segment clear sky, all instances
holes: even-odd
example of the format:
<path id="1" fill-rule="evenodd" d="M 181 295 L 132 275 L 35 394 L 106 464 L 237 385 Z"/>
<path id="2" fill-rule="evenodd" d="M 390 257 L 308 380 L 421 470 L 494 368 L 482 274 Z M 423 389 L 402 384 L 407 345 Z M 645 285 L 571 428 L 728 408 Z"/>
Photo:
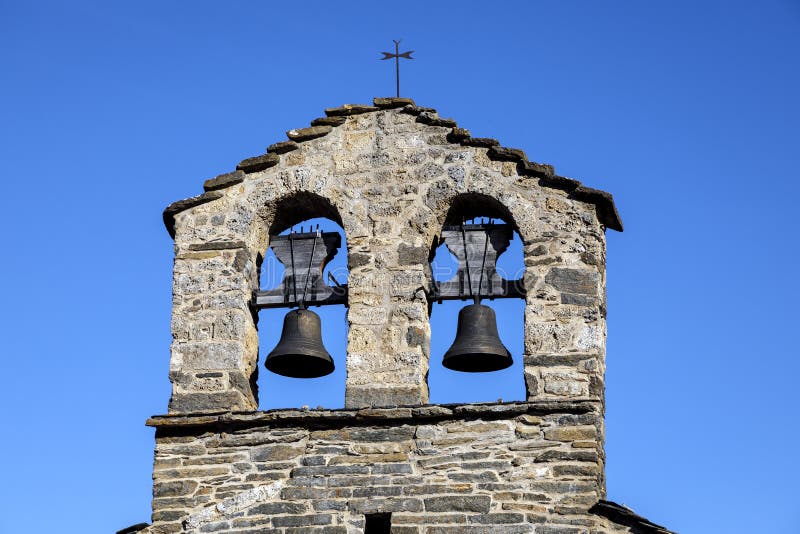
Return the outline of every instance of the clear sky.
<path id="1" fill-rule="evenodd" d="M 800 5 L 797 0 L 601 2 L 203 2 L 49 2 L 0 0 L 0 170 L 7 202 L 2 219 L 7 231 L 0 264 L 3 432 L 1 442 L 0 533 L 106 533 L 149 518 L 153 431 L 143 425 L 149 415 L 165 413 L 169 394 L 168 370 L 172 243 L 161 222 L 161 209 L 175 200 L 199 194 L 204 180 L 226 171 L 332 107 L 394 94 L 393 64 L 377 60 L 399 37 L 416 58 L 403 64 L 403 94 L 450 117 L 477 136 L 496 137 L 506 146 L 523 148 L 532 160 L 554 164 L 559 173 L 613 193 L 627 230 L 608 233 L 607 472 L 609 498 L 682 533 L 800 533 L 798 378 L 799 231 Z M 261 406 L 319 404 L 282 396 L 277 385 Z M 487 386 L 484 396 L 507 388 L 511 399 L 521 377 L 512 372 L 508 384 Z M 448 379 L 439 375 L 436 395 L 449 398 Z M 503 339 L 518 356 L 517 334 L 509 330 Z M 502 322 L 514 325 L 514 309 L 508 309 Z M 435 333 L 442 348 L 450 336 Z"/>

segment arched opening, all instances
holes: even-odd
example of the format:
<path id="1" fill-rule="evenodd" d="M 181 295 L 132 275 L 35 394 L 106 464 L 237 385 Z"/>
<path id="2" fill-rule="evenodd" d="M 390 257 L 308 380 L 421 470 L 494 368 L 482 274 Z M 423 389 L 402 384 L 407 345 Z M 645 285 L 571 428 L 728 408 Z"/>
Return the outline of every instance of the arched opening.
<path id="1" fill-rule="evenodd" d="M 431 311 L 431 357 L 428 381 L 431 403 L 493 402 L 500 400 L 506 402 L 526 399 L 523 358 L 524 322 L 525 300 L 521 296 L 524 267 L 522 243 L 510 212 L 493 198 L 476 193 L 455 197 L 445 219 L 443 237 L 436 248 L 431 268 L 434 281 L 445 297 L 434 302 Z M 495 313 L 499 339 L 512 355 L 513 363 L 507 368 L 491 372 L 460 372 L 444 367 L 442 359 L 455 341 L 459 312 L 466 306 L 473 303 L 469 288 L 476 292 L 475 279 L 481 272 L 487 278 L 494 276 L 509 282 L 521 281 L 506 292 L 513 298 L 500 298 L 497 281 L 488 292 L 480 279 L 481 304 L 490 307 Z M 468 236 L 463 242 L 464 249 L 457 249 L 463 243 L 453 237 L 452 230 L 461 226 L 474 232 L 489 231 L 505 228 L 508 233 L 508 246 L 493 244 L 490 236 L 482 241 L 490 252 L 477 255 L 482 259 L 488 256 L 494 269 L 493 275 L 490 268 L 475 259 L 474 250 L 466 255 Z M 465 282 L 462 264 L 457 256 L 464 258 L 470 255 L 476 265 L 469 265 L 472 285 Z M 452 292 L 454 281 L 459 281 L 464 300 L 454 296 Z M 496 246 L 500 249 L 494 261 L 490 246 Z M 444 238 L 449 227 L 451 232 L 448 239 Z M 495 291 L 494 297 L 486 294 Z"/>
<path id="2" fill-rule="evenodd" d="M 259 349 L 257 386 L 260 410 L 289 407 L 328 408 L 343 408 L 346 370 L 347 323 L 346 319 L 347 249 L 346 237 L 337 211 L 327 200 L 312 194 L 301 194 L 280 202 L 270 229 L 271 243 L 264 253 L 260 264 L 258 301 L 275 301 L 283 297 L 284 301 L 271 304 L 258 311 Z M 334 362 L 333 373 L 313 378 L 299 378 L 277 374 L 265 368 L 265 361 L 280 342 L 286 314 L 299 309 L 298 302 L 319 317 L 322 344 Z M 309 267 L 314 265 L 318 271 L 309 277 Z M 336 304 L 324 305 L 331 294 Z M 287 276 L 293 272 L 298 273 L 295 277 Z"/>

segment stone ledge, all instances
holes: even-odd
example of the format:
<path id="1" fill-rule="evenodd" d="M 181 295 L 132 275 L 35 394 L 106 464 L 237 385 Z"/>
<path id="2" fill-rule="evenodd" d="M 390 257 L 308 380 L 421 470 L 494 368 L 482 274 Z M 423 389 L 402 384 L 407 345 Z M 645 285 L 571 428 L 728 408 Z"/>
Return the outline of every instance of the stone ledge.
<path id="1" fill-rule="evenodd" d="M 174 415 L 156 415 L 147 420 L 146 425 L 160 429 L 186 429 L 194 427 L 207 427 L 243 428 L 263 426 L 291 426 L 300 423 L 308 427 L 323 427 L 406 422 L 413 423 L 454 419 L 499 419 L 526 414 L 542 415 L 557 413 L 583 414 L 602 410 L 602 404 L 596 399 L 580 398 L 567 401 L 547 401 L 406 406 L 378 408 L 316 410 L 280 409 L 266 411 L 220 412 Z"/>
<path id="2" fill-rule="evenodd" d="M 275 143 L 267 147 L 267 153 L 283 154 L 298 149 L 299 147 L 297 143 L 293 141 L 289 140 Z"/>
<path id="3" fill-rule="evenodd" d="M 407 105 L 400 109 L 401 112 L 407 114 L 418 116 L 422 113 L 431 113 L 435 114 L 436 112 L 435 108 L 417 106 L 415 105 Z"/>
<path id="4" fill-rule="evenodd" d="M 233 172 L 219 175 L 214 178 L 204 181 L 204 190 L 209 191 L 223 189 L 243 182 L 245 178 L 245 173 L 239 169 Z"/>
<path id="5" fill-rule="evenodd" d="M 148 523 L 139 523 L 125 528 L 116 532 L 116 534 L 131 534 L 142 531 L 151 525 Z"/>
<path id="6" fill-rule="evenodd" d="M 491 138 L 480 138 L 468 137 L 460 140 L 460 145 L 482 148 L 490 148 L 495 146 L 499 146 L 499 142 L 495 139 Z"/>
<path id="7" fill-rule="evenodd" d="M 589 513 L 605 517 L 615 523 L 635 529 L 632 532 L 644 534 L 675 534 L 664 527 L 653 523 L 624 506 L 607 500 L 600 500 L 589 509 Z"/>
<path id="8" fill-rule="evenodd" d="M 326 108 L 324 111 L 327 116 L 349 116 L 377 111 L 380 109 L 378 107 L 360 104 L 346 104 L 342 106 L 333 108 Z"/>
<path id="9" fill-rule="evenodd" d="M 320 125 L 318 126 L 311 126 L 306 128 L 294 129 L 287 131 L 286 134 L 293 142 L 303 142 L 325 136 L 332 131 L 332 126 L 328 125 Z"/>
<path id="10" fill-rule="evenodd" d="M 585 202 L 595 204 L 600 222 L 610 229 L 623 232 L 623 225 L 611 193 L 583 186 L 578 186 L 571 194 L 572 197 Z"/>
<path id="11" fill-rule="evenodd" d="M 199 251 L 222 250 L 227 250 L 245 248 L 246 244 L 242 241 L 212 241 L 208 242 L 191 244 L 187 247 L 189 251 Z"/>
<path id="12" fill-rule="evenodd" d="M 244 159 L 237 165 L 236 169 L 242 171 L 247 174 L 258 172 L 274 166 L 278 164 L 280 160 L 278 154 L 269 153 Z"/>
<path id="13" fill-rule="evenodd" d="M 441 118 L 430 112 L 422 112 L 416 117 L 416 122 L 432 126 L 437 126 L 451 128 L 456 128 L 457 124 L 455 120 L 447 118 Z"/>
<path id="14" fill-rule="evenodd" d="M 317 118 L 311 121 L 311 126 L 331 126 L 333 127 L 342 125 L 346 122 L 347 118 L 346 116 L 333 116 L 331 117 L 323 117 Z"/>
<path id="15" fill-rule="evenodd" d="M 415 106 L 413 99 L 401 97 L 375 97 L 373 100 L 373 106 L 383 109 L 390 109 L 394 108 L 403 107 L 407 105 Z"/>
<path id="16" fill-rule="evenodd" d="M 174 226 L 175 220 L 175 216 L 179 213 L 193 207 L 216 200 L 224 196 L 224 193 L 220 191 L 209 191 L 200 195 L 177 201 L 169 205 L 164 211 L 162 215 L 164 223 L 171 237 L 175 239 L 175 230 Z"/>
<path id="17" fill-rule="evenodd" d="M 487 154 L 489 158 L 498 161 L 527 162 L 527 157 L 525 153 L 522 149 L 497 146 L 491 146 L 488 151 Z"/>

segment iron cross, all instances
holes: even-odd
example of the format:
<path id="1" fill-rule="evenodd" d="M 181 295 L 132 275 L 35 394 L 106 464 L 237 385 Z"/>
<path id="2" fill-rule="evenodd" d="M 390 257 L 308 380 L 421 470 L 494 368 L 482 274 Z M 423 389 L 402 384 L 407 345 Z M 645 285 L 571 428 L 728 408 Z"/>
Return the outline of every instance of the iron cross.
<path id="1" fill-rule="evenodd" d="M 409 51 L 401 53 L 399 51 L 399 46 L 400 40 L 392 40 L 395 44 L 395 53 L 381 52 L 385 56 L 380 60 L 385 60 L 395 58 L 396 62 L 396 90 L 398 99 L 400 96 L 400 81 L 399 58 L 415 59 L 411 57 L 411 53 L 415 51 Z"/>

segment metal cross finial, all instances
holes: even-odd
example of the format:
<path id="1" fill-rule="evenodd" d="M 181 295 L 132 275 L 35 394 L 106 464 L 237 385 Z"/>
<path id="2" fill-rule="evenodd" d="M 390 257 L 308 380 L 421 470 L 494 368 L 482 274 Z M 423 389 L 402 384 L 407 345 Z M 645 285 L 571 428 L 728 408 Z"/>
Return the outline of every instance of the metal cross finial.
<path id="1" fill-rule="evenodd" d="M 408 59 L 415 59 L 410 56 L 415 51 L 409 51 L 401 53 L 399 51 L 399 46 L 400 40 L 392 40 L 395 44 L 395 53 L 380 52 L 385 56 L 380 60 L 385 60 L 395 58 L 396 62 L 396 95 L 399 99 L 400 95 L 400 81 L 399 58 L 402 57 Z"/>

